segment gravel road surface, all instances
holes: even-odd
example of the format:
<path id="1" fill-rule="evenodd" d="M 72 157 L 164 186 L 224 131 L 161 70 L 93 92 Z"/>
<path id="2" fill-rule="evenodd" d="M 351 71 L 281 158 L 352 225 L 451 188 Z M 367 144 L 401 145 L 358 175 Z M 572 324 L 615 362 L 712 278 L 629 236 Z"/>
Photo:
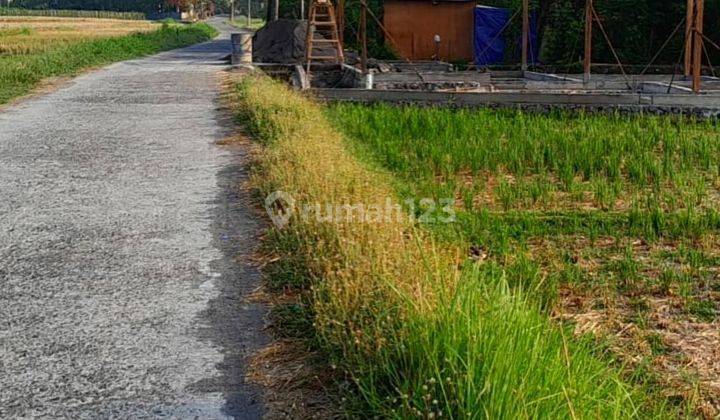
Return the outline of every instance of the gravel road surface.
<path id="1" fill-rule="evenodd" d="M 264 308 L 243 299 L 259 285 L 259 273 L 248 263 L 260 227 L 239 185 L 245 176 L 245 150 L 214 145 L 230 130 L 218 103 L 218 74 L 226 66 L 220 59 L 230 52 L 228 28 L 219 20 L 212 22 L 224 31 L 215 41 L 142 59 L 118 63 L 81 76 L 55 92 L 24 101 L 0 112 L 0 418 L 34 417 L 115 418 L 161 417 L 178 418 L 256 418 L 262 415 L 260 391 L 242 381 L 245 357 L 268 340 L 262 333 Z"/>

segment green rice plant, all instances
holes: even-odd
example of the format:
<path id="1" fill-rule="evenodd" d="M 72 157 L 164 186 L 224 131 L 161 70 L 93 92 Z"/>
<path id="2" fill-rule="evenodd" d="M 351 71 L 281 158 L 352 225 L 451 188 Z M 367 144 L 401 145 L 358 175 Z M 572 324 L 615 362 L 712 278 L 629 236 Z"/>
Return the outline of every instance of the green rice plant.
<path id="1" fill-rule="evenodd" d="M 712 322 L 718 319 L 718 315 L 720 314 L 720 310 L 714 301 L 707 299 L 690 299 L 686 304 L 686 310 L 702 322 Z"/>
<path id="2" fill-rule="evenodd" d="M 475 205 L 474 200 L 475 202 L 475 197 L 477 193 L 477 189 L 474 184 L 469 187 L 463 187 L 460 193 L 465 212 L 466 211 L 473 211 Z"/>
<path id="3" fill-rule="evenodd" d="M 582 418 L 587 417 L 613 418 L 656 417 L 662 412 L 642 406 L 643 397 L 626 385 L 598 356 L 596 343 L 590 339 L 575 339 L 569 329 L 554 326 L 517 292 L 512 293 L 501 277 L 489 284 L 480 265 L 466 267 L 459 289 L 448 298 L 448 303 L 428 317 L 414 316 L 405 320 L 406 336 L 401 342 L 391 342 L 381 350 L 380 364 L 365 367 L 355 378 L 361 392 L 375 412 L 389 418 L 432 417 L 465 418 Z"/>
<path id="4" fill-rule="evenodd" d="M 631 247 L 627 247 L 624 251 L 622 258 L 616 261 L 612 261 L 607 265 L 607 269 L 617 280 L 612 283 L 622 291 L 628 291 L 637 289 L 639 281 L 641 280 L 640 271 L 640 267 L 634 256 L 633 250 Z"/>
<path id="5" fill-rule="evenodd" d="M 720 153 L 720 135 L 710 122 L 705 123 L 674 121 L 668 118 L 588 115 L 559 113 L 549 115 L 534 115 L 516 111 L 476 110 L 453 110 L 382 105 L 366 106 L 340 104 L 329 107 L 328 116 L 376 161 L 413 184 L 433 184 L 436 177 L 451 178 L 460 173 L 476 174 L 484 171 L 509 174 L 517 181 L 534 175 L 545 174 L 556 181 L 558 189 L 573 192 L 575 183 L 606 178 L 618 194 L 626 194 L 633 189 L 650 189 L 656 193 L 675 184 L 681 178 L 706 179 L 715 171 Z M 697 197 L 708 195 L 699 186 L 695 189 Z"/>
<path id="6" fill-rule="evenodd" d="M 527 188 L 528 196 L 531 201 L 530 205 L 534 206 L 540 203 L 547 203 L 550 199 L 550 194 L 554 189 L 554 188 L 546 173 L 541 173 L 534 179 L 528 183 Z"/>
<path id="7" fill-rule="evenodd" d="M 592 181 L 594 199 L 596 206 L 602 209 L 608 209 L 613 206 L 615 196 L 608 182 L 605 179 L 597 178 Z"/>
<path id="8" fill-rule="evenodd" d="M 507 180 L 503 179 L 497 187 L 495 192 L 497 197 L 501 204 L 503 209 L 507 211 L 514 207 L 516 202 L 519 200 L 519 193 L 517 184 L 510 184 Z"/>

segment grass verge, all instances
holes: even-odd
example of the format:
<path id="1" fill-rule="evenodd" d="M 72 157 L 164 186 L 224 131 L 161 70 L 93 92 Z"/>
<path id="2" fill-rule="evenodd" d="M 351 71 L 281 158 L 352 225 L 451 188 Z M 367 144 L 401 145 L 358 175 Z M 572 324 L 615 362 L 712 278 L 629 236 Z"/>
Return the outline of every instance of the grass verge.
<path id="1" fill-rule="evenodd" d="M 482 418 L 592 418 L 664 417 L 668 409 L 644 388 L 627 382 L 609 354 L 592 339 L 573 336 L 570 331 L 545 317 L 536 302 L 517 289 L 510 288 L 504 270 L 477 262 L 453 245 L 438 245 L 411 218 L 376 219 L 372 224 L 351 218 L 328 219 L 295 215 L 285 228 L 272 231 L 266 246 L 282 260 L 268 269 L 273 287 L 302 290 L 308 302 L 316 341 L 354 385 L 350 392 L 349 414 L 395 418 L 419 417 Z M 263 197 L 279 189 L 292 196 L 295 203 L 374 206 L 396 197 L 391 175 L 358 162 L 317 104 L 262 76 L 246 76 L 231 85 L 229 97 L 239 120 L 262 145 L 254 182 Z"/>
<path id="2" fill-rule="evenodd" d="M 11 55 L 0 55 L 0 104 L 6 103 L 12 99 L 26 94 L 39 85 L 42 80 L 51 77 L 70 76 L 89 68 L 181 47 L 208 40 L 216 35 L 216 30 L 208 25 L 202 23 L 190 25 L 173 25 L 165 24 L 153 32 L 133 34 L 126 36 L 104 39 L 82 40 L 35 53 Z"/>

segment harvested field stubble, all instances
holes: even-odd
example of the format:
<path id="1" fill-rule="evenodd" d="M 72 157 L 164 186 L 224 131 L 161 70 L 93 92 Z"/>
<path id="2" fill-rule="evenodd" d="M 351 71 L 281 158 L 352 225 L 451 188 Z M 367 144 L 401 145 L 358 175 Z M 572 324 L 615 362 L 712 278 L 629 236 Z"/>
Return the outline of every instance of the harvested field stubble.
<path id="1" fill-rule="evenodd" d="M 350 415 L 393 417 L 508 418 L 592 418 L 663 417 L 671 414 L 663 401 L 648 388 L 625 380 L 609 353 L 598 347 L 594 338 L 578 337 L 543 314 L 531 291 L 511 286 L 514 277 L 497 264 L 487 264 L 477 258 L 469 258 L 462 243 L 438 243 L 413 222 L 361 223 L 330 223 L 295 216 L 287 227 L 270 232 L 267 247 L 279 260 L 266 268 L 272 288 L 300 290 L 306 296 L 317 342 L 352 385 L 348 394 Z M 360 162 L 317 104 L 292 92 L 280 84 L 260 76 L 245 76 L 230 86 L 229 98 L 241 123 L 264 147 L 258 158 L 255 184 L 263 195 L 282 189 L 300 203 L 377 203 L 396 195 L 391 174 Z"/>

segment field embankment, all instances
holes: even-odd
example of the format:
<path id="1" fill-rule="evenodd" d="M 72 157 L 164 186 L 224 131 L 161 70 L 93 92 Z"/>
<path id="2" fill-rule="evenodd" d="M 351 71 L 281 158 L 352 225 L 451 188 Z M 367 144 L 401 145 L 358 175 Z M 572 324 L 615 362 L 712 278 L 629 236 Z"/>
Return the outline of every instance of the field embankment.
<path id="1" fill-rule="evenodd" d="M 574 335 L 572 329 L 550 319 L 532 288 L 522 289 L 511 283 L 516 279 L 503 268 L 469 251 L 464 240 L 438 241 L 399 205 L 395 175 L 357 159 L 355 145 L 348 143 L 317 104 L 262 76 L 245 76 L 231 85 L 229 97 L 241 122 L 263 147 L 258 157 L 255 185 L 264 196 L 283 190 L 284 201 L 273 203 L 274 210 L 296 209 L 286 226 L 271 231 L 266 245 L 278 260 L 267 267 L 269 288 L 299 292 L 316 341 L 353 386 L 347 393 L 349 414 L 368 417 L 533 418 L 622 418 L 667 416 L 669 409 L 644 386 L 630 381 L 614 361 L 613 353 L 598 345 L 595 337 Z M 428 216 L 437 220 L 449 214 L 432 213 Z M 399 121 L 386 121 L 388 131 Z"/>
<path id="2" fill-rule="evenodd" d="M 84 69 L 155 53 L 208 40 L 216 34 L 216 30 L 205 24 L 184 25 L 167 23 L 161 24 L 144 21 L 29 17 L 0 17 L 0 105 L 14 98 L 28 93 L 46 78 L 73 75 Z"/>

